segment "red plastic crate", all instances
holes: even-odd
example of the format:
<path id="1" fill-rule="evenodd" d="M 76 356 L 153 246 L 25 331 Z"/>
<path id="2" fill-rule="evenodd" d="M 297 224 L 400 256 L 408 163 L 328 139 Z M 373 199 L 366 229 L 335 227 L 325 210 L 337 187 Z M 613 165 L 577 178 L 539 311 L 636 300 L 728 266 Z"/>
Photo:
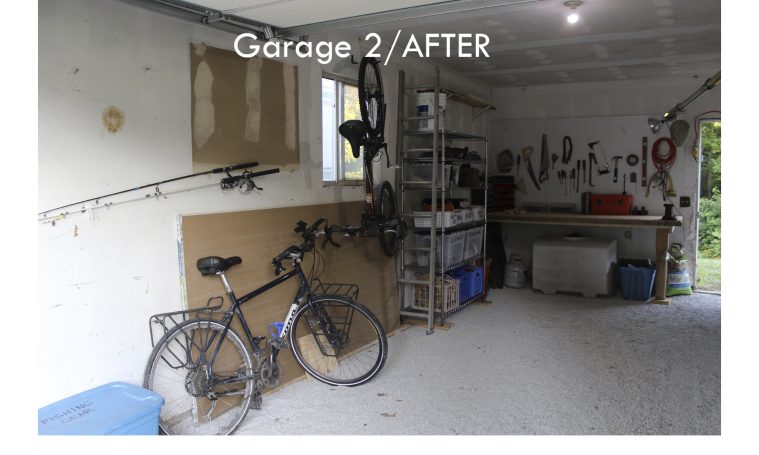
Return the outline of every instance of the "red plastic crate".
<path id="1" fill-rule="evenodd" d="M 590 213 L 596 215 L 629 215 L 631 211 L 633 203 L 633 199 L 632 195 L 612 194 L 592 194 L 590 197 Z"/>

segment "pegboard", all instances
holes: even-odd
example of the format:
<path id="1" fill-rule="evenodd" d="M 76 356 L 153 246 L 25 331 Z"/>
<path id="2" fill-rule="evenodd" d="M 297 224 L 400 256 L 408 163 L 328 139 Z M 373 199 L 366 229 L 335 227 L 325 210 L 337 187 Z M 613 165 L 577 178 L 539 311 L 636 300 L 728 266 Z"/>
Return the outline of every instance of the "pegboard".
<path id="1" fill-rule="evenodd" d="M 665 125 L 657 134 L 651 134 L 646 116 L 616 116 L 611 117 L 558 118 L 544 119 L 512 119 L 494 120 L 491 131 L 492 136 L 489 175 L 499 175 L 496 166 L 498 153 L 509 148 L 515 156 L 520 155 L 522 148 L 529 145 L 533 146 L 532 165 L 537 178 L 539 173 L 542 135 L 547 134 L 549 163 L 551 154 L 556 154 L 560 157 L 553 166 L 549 166 L 549 179 L 540 185 L 542 190 L 537 190 L 529 176 L 524 161 L 515 182 L 523 179 L 527 194 L 516 192 L 516 203 L 517 209 L 528 203 L 570 203 L 581 209 L 581 193 L 586 192 L 620 194 L 623 190 L 623 176 L 627 174 L 626 192 L 633 195 L 633 204 L 638 207 L 645 206 L 651 215 L 664 214 L 662 194 L 658 188 L 652 188 L 648 197 L 642 182 L 642 137 L 648 137 L 648 158 L 647 171 L 648 181 L 655 170 L 650 155 L 656 140 L 669 134 Z M 694 131 L 691 125 L 691 132 L 683 146 L 678 147 L 676 160 L 670 172 L 677 197 L 670 198 L 675 205 L 675 213 L 687 216 L 682 209 L 678 209 L 679 196 L 690 196 L 693 209 L 698 192 L 698 164 L 690 154 Z M 610 172 L 604 175 L 593 174 L 594 187 L 590 187 L 587 175 L 583 184 L 581 168 L 579 193 L 576 186 L 567 191 L 559 182 L 557 171 L 565 168 L 568 177 L 578 160 L 586 160 L 586 173 L 590 174 L 589 149 L 588 143 L 600 141 L 595 147 L 596 158 L 601 167 L 607 159 Z M 573 144 L 573 151 L 569 164 L 562 164 L 563 136 L 571 136 Z M 618 183 L 613 183 L 614 163 L 611 158 L 618 155 L 624 156 L 618 163 Z M 636 166 L 629 166 L 625 160 L 628 154 L 636 154 L 640 160 Z M 637 175 L 637 183 L 629 183 L 629 174 L 634 171 Z M 516 165 L 508 175 L 516 175 Z"/>

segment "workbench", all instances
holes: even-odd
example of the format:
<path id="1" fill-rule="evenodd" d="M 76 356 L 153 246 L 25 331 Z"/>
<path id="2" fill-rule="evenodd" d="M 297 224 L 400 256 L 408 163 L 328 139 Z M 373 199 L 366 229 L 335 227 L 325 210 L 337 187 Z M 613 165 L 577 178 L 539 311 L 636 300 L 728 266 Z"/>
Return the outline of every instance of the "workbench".
<path id="1" fill-rule="evenodd" d="M 644 228 L 656 230 L 656 274 L 654 303 L 663 304 L 669 304 L 671 300 L 666 298 L 667 276 L 667 252 L 669 245 L 669 237 L 676 226 L 682 226 L 682 216 L 676 216 L 674 220 L 663 220 L 661 216 L 641 215 L 594 215 L 551 213 L 530 213 L 489 212 L 487 216 L 488 222 L 532 224 L 576 226 L 622 228 Z"/>

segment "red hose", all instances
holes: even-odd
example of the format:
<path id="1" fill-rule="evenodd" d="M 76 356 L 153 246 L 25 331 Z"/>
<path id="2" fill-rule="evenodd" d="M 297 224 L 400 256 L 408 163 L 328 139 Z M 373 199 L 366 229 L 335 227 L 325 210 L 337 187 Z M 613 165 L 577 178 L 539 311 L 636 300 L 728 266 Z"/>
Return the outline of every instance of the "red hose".
<path id="1" fill-rule="evenodd" d="M 654 165 L 659 172 L 664 172 L 669 170 L 675 162 L 677 147 L 671 139 L 666 137 L 662 137 L 655 142 L 651 153 L 651 157 Z M 666 143 L 669 149 L 667 153 L 663 154 L 660 149 L 661 143 Z"/>

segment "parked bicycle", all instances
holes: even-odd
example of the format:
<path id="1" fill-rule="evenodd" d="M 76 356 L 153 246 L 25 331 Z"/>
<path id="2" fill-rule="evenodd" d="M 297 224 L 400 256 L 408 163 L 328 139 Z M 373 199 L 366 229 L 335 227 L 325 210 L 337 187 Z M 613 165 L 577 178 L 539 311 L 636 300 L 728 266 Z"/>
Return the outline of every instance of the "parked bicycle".
<path id="1" fill-rule="evenodd" d="M 144 387 L 164 396 L 165 404 L 161 410 L 159 424 L 162 431 L 168 434 L 230 434 L 238 428 L 250 408 L 261 409 L 261 390 L 279 383 L 282 372 L 277 358 L 280 350 L 291 347 L 294 358 L 309 375 L 329 385 L 356 386 L 367 382 L 379 373 L 387 357 L 387 338 L 381 323 L 371 311 L 348 296 L 340 295 L 316 295 L 301 265 L 305 254 L 313 251 L 316 238 L 325 233 L 321 226 L 326 220 L 320 219 L 310 226 L 300 220 L 295 231 L 303 237 L 303 244 L 290 246 L 272 260 L 278 278 L 238 298 L 225 274 L 228 269 L 243 262 L 239 257 L 222 258 L 213 256 L 197 260 L 197 268 L 203 276 L 215 275 L 220 277 L 232 306 L 224 312 L 220 306 L 205 309 L 171 313 L 195 316 L 173 327 L 157 342 L 148 362 L 144 376 Z M 274 327 L 270 337 L 254 336 L 239 306 L 292 278 L 298 278 L 300 285 L 281 327 Z M 236 318 L 240 321 L 244 339 L 230 326 Z M 292 270 L 279 277 L 285 269 L 283 261 L 291 260 Z"/>
<path id="2" fill-rule="evenodd" d="M 326 229 L 326 241 L 339 246 L 332 238 L 332 233 L 338 232 L 351 237 L 378 237 L 383 252 L 391 258 L 395 253 L 399 243 L 407 233 L 405 222 L 397 213 L 394 191 L 389 181 L 382 181 L 375 193 L 372 163 L 384 152 L 387 160 L 387 166 L 390 167 L 387 145 L 384 139 L 384 128 L 386 107 L 379 65 L 374 57 L 363 57 L 359 65 L 358 92 L 361 120 L 349 120 L 338 126 L 339 133 L 349 141 L 353 156 L 358 159 L 363 146 L 363 169 L 366 206 L 361 216 L 361 224 L 357 226 L 344 226 L 332 225 Z"/>

